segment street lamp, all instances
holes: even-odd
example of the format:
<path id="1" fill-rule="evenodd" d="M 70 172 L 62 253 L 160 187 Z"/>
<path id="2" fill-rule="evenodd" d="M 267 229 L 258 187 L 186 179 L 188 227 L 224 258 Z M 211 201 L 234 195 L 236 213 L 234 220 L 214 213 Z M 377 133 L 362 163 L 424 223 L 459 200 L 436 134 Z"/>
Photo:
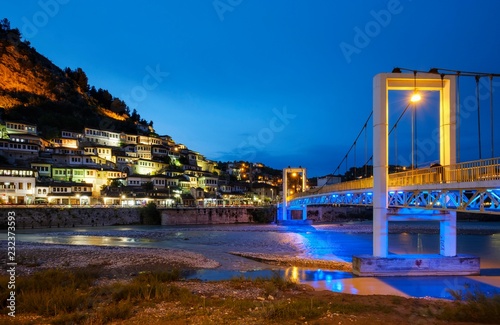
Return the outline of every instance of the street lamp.
<path id="1" fill-rule="evenodd" d="M 417 78 L 417 71 L 414 71 L 414 88 L 413 93 L 410 100 L 414 104 L 412 114 L 412 165 L 412 169 L 416 168 L 415 167 L 415 164 L 419 164 L 418 163 L 416 155 L 416 137 L 417 133 L 416 124 L 416 103 L 421 100 L 421 95 L 418 93 L 417 88 L 416 82 Z"/>
<path id="2" fill-rule="evenodd" d="M 417 107 L 416 103 L 421 100 L 421 96 L 415 89 L 413 94 L 410 100 L 413 104 L 412 117 L 412 128 L 411 126 L 412 134 L 412 169 L 414 169 L 416 164 L 418 164 L 417 156 L 416 143 L 417 132 L 416 115 L 416 109 Z"/>

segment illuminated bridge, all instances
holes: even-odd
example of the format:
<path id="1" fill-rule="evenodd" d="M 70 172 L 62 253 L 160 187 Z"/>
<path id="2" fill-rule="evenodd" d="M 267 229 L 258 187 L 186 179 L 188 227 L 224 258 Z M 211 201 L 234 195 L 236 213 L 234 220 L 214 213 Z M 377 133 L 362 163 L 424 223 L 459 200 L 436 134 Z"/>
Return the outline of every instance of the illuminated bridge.
<path id="1" fill-rule="evenodd" d="M 365 135 L 365 155 L 367 154 L 368 122 L 372 118 L 373 177 L 321 187 L 304 192 L 306 175 L 304 168 L 284 168 L 283 173 L 283 201 L 279 206 L 277 220 L 282 223 L 293 222 L 291 210 L 302 210 L 302 219 L 307 219 L 307 206 L 314 205 L 373 206 L 373 256 L 353 256 L 353 273 L 360 275 L 398 275 L 407 274 L 422 275 L 453 274 L 458 275 L 479 274 L 479 258 L 456 255 L 456 212 L 463 211 L 490 214 L 500 214 L 500 159 L 495 156 L 494 137 L 493 98 L 494 90 L 493 78 L 500 74 L 475 73 L 432 68 L 429 72 L 410 70 L 414 73 L 401 73 L 404 69 L 396 68 L 390 73 L 380 73 L 373 78 L 373 110 L 337 170 L 344 161 L 347 169 L 348 156 L 352 149 L 356 166 L 356 146 L 360 140 L 361 133 Z M 404 256 L 398 258 L 388 252 L 388 221 L 426 221 L 440 221 L 440 241 L 439 254 L 435 256 Z M 427 168 L 413 168 L 418 165 L 417 151 L 416 103 L 421 100 L 421 91 L 431 94 L 439 94 L 439 117 L 434 131 L 424 139 L 432 143 L 440 162 Z M 397 126 L 404 114 L 413 105 L 411 120 L 411 165 L 405 171 L 389 174 L 389 135 L 395 130 L 392 141 L 397 152 Z M 471 112 L 477 112 L 477 146 L 479 157 L 477 161 L 458 162 L 460 143 L 459 128 L 461 119 L 468 118 Z M 389 130 L 390 93 L 409 90 L 412 94 L 406 108 Z M 489 159 L 483 159 L 481 148 L 485 140 L 481 135 L 481 107 L 488 98 L 489 112 L 491 154 Z M 463 99 L 464 106 L 456 104 L 461 102 L 459 82 L 462 77 L 473 77 L 476 86 L 475 93 Z M 395 153 L 396 167 L 400 156 Z M 490 83 L 485 92 L 484 82 Z M 425 123 L 432 124 L 430 119 Z M 461 109 L 466 109 L 465 115 Z"/>
<path id="2" fill-rule="evenodd" d="M 500 214 L 500 158 L 496 158 L 455 164 L 450 166 L 442 166 L 405 171 L 388 175 L 388 208 L 415 208 L 441 211 L 446 210 L 476 212 L 494 214 Z M 320 187 L 288 197 L 288 204 L 290 210 L 310 205 L 332 205 L 373 206 L 373 178 L 367 178 Z"/>

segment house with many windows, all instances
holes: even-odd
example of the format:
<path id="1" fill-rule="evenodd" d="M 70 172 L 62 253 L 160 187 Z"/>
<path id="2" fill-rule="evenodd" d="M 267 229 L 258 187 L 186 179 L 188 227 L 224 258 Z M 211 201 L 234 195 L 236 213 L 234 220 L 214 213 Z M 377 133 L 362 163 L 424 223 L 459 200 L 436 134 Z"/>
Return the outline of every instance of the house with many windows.
<path id="1" fill-rule="evenodd" d="M 151 201 L 164 206 L 172 206 L 181 204 L 196 205 L 243 204 L 248 201 L 246 185 L 242 186 L 228 183 L 219 179 L 221 173 L 216 162 L 207 159 L 202 154 L 188 149 L 185 145 L 175 143 L 170 136 L 162 136 L 134 134 L 91 128 L 84 128 L 83 132 L 63 130 L 60 135 L 51 139 L 44 139 L 37 134 L 37 126 L 19 122 L 7 122 L 0 126 L 0 154 L 5 162 L 19 167 L 6 167 L 0 170 L 0 204 L 47 204 L 80 205 L 88 204 L 141 205 Z M 242 163 L 237 172 L 250 175 Z"/>
<path id="2" fill-rule="evenodd" d="M 0 167 L 0 204 L 33 204 L 35 199 L 36 180 L 38 176 L 36 170 L 30 168 Z"/>

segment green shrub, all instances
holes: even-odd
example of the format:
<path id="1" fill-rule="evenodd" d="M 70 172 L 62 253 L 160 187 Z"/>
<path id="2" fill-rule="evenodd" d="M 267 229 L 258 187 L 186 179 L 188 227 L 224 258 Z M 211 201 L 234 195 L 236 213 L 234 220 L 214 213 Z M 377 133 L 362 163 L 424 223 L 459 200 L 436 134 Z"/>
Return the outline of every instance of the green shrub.
<path id="1" fill-rule="evenodd" d="M 31 276 L 17 278 L 16 285 L 18 308 L 20 312 L 36 313 L 45 316 L 53 316 L 59 313 L 71 313 L 81 309 L 85 310 L 89 307 L 90 301 L 88 294 L 86 291 L 93 283 L 98 275 L 95 271 L 84 269 L 73 272 L 65 270 L 52 269 L 35 273 Z M 4 297 L 8 291 L 6 286 L 4 286 L 4 279 L 2 279 L 0 290 L 0 297 Z M 4 304 L 5 299 L 1 300 Z"/>
<path id="2" fill-rule="evenodd" d="M 248 213 L 250 213 L 252 217 L 253 222 L 258 223 L 270 223 L 274 221 L 276 216 L 276 208 L 272 207 L 267 207 L 269 208 L 260 208 L 248 209 Z"/>
<path id="3" fill-rule="evenodd" d="M 477 288 L 473 289 L 467 288 L 465 290 L 449 291 L 455 301 L 452 305 L 445 307 L 443 311 L 437 318 L 448 321 L 452 321 L 473 322 L 482 323 L 497 324 L 500 317 L 500 294 L 498 293 L 490 297 L 488 296 Z"/>
<path id="4" fill-rule="evenodd" d="M 155 203 L 151 202 L 144 207 L 140 208 L 140 216 L 141 224 L 148 225 L 160 225 L 161 223 L 161 215 L 160 211 L 157 210 L 157 207 Z"/>

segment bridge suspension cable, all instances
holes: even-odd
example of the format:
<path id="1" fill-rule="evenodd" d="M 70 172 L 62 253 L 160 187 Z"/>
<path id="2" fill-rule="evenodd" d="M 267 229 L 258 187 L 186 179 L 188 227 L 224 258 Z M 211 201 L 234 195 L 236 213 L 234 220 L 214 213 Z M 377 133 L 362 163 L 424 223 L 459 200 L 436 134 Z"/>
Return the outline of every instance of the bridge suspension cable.
<path id="1" fill-rule="evenodd" d="M 493 78 L 500 77 L 500 73 L 496 73 L 472 71 L 465 71 L 441 68 L 432 68 L 428 71 L 427 71 L 396 67 L 393 70 L 394 73 L 404 71 L 416 73 L 425 73 L 440 74 L 442 79 L 447 75 L 456 76 L 456 85 L 457 89 L 456 94 L 457 115 L 456 122 L 457 131 L 456 140 L 457 150 L 456 155 L 457 161 L 460 161 L 460 129 L 462 124 L 460 120 L 461 114 L 461 106 L 460 102 L 461 98 L 460 89 L 460 77 L 474 77 L 476 84 L 476 89 L 475 93 L 477 110 L 477 115 L 478 151 L 479 159 L 482 159 L 483 153 L 481 143 L 482 138 L 481 121 L 481 100 L 482 100 L 479 87 L 480 87 L 480 78 L 489 78 L 489 108 L 490 130 L 491 158 L 495 157 L 494 106 L 493 91 Z"/>
<path id="2" fill-rule="evenodd" d="M 458 161 L 460 161 L 460 133 L 461 123 L 460 118 L 459 118 L 461 113 L 460 94 L 460 72 L 457 73 L 456 86 L 456 91 L 457 95 L 456 104 L 457 108 L 456 129 L 456 159 Z"/>
<path id="3" fill-rule="evenodd" d="M 490 84 L 490 121 L 491 141 L 491 158 L 495 157 L 494 150 L 494 120 L 493 101 L 493 76 L 491 75 L 489 76 Z"/>
<path id="4" fill-rule="evenodd" d="M 460 111 L 461 107 L 460 102 L 460 77 L 466 76 L 476 78 L 476 95 L 478 114 L 478 140 L 479 158 L 482 159 L 481 142 L 480 104 L 479 81 L 481 77 L 489 77 L 490 81 L 490 111 L 491 145 L 491 156 L 494 157 L 494 121 L 493 117 L 494 113 L 493 106 L 493 77 L 500 77 L 500 73 L 491 73 L 455 70 L 440 68 L 432 68 L 428 71 L 403 68 L 398 67 L 393 69 L 393 73 L 405 71 L 411 72 L 415 74 L 420 73 L 428 73 L 439 74 L 441 77 L 442 86 L 444 89 L 444 77 L 447 75 L 453 75 L 457 77 L 457 89 L 456 93 L 457 111 L 457 158 L 459 161 L 460 155 L 460 129 L 461 125 L 460 120 Z M 363 126 L 347 152 L 334 171 L 333 175 L 339 172 L 345 162 L 346 174 L 348 171 L 348 158 L 350 153 L 354 150 L 354 176 L 357 177 L 357 169 L 356 165 L 357 159 L 356 152 L 358 140 L 364 131 L 365 141 L 365 153 L 364 174 L 365 178 L 368 174 L 368 165 L 373 159 L 373 155 L 367 159 L 368 154 L 367 143 L 367 126 L 369 121 L 373 115 L 373 111 L 371 111 Z M 396 130 L 395 137 L 396 148 L 395 151 L 397 160 L 397 127 L 399 122 L 410 106 L 411 101 L 405 108 L 395 123 L 390 130 L 388 134 L 389 135 Z M 326 184 L 318 188 L 319 191 Z"/>
<path id="5" fill-rule="evenodd" d="M 480 76 L 476 74 L 475 78 L 476 84 L 476 91 L 477 111 L 477 115 L 478 135 L 478 147 L 479 157 L 480 161 L 482 159 L 481 140 L 481 125 L 480 120 L 481 122 L 480 113 L 480 103 L 479 86 L 479 82 Z"/>
<path id="6" fill-rule="evenodd" d="M 334 174 L 338 172 L 345 160 L 346 166 L 346 173 L 347 171 L 347 160 L 348 156 L 351 151 L 356 149 L 356 144 L 360 137 L 363 133 L 364 129 L 365 131 L 369 122 L 373 115 L 373 111 L 371 111 L 363 126 L 354 141 L 350 147 L 342 160 L 337 167 L 333 173 Z M 365 135 L 365 146 L 367 146 L 367 139 Z"/>
<path id="7" fill-rule="evenodd" d="M 368 167 L 369 163 L 373 158 L 372 154 L 367 160 L 368 152 L 368 142 L 367 127 L 369 122 L 373 115 L 373 111 L 371 111 L 363 126 L 355 139 L 347 152 L 333 173 L 334 176 L 340 169 L 343 164 L 345 164 L 346 174 L 348 171 L 348 157 L 351 151 L 354 149 L 354 176 L 357 177 L 356 164 L 356 152 L 355 152 L 358 141 L 364 131 L 365 139 L 365 159 L 364 168 L 365 172 L 364 177 L 368 176 Z M 398 124 L 412 103 L 409 102 L 394 124 L 390 130 L 388 134 L 389 135 L 396 129 Z M 327 184 L 326 183 L 322 186 L 318 190 Z"/>

